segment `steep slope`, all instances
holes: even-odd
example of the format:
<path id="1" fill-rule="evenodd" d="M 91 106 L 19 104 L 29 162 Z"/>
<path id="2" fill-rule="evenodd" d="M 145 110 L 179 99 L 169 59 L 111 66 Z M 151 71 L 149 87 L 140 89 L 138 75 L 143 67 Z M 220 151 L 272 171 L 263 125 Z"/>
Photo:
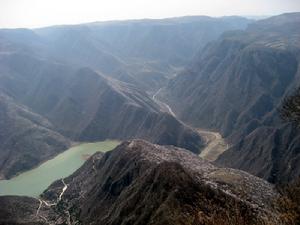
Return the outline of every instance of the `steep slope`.
<path id="1" fill-rule="evenodd" d="M 299 13 L 286 14 L 260 21 L 250 25 L 246 31 L 228 32 L 216 42 L 208 45 L 195 58 L 193 63 L 181 74 L 172 80 L 161 96 L 183 120 L 199 127 L 218 130 L 232 143 L 233 147 L 222 155 L 217 161 L 223 165 L 242 169 L 269 180 L 275 182 L 279 179 L 291 179 L 300 175 L 298 150 L 300 133 L 294 127 L 281 123 L 277 110 L 283 97 L 299 84 L 300 33 L 298 27 L 300 23 Z"/>
<path id="2" fill-rule="evenodd" d="M 144 141 L 135 140 L 125 142 L 112 151 L 104 155 L 96 154 L 84 164 L 81 168 L 68 178 L 54 183 L 45 191 L 39 205 L 38 200 L 19 197 L 0 197 L 0 202 L 6 202 L 9 207 L 0 208 L 0 223 L 13 224 L 20 224 L 19 215 L 24 215 L 24 219 L 30 224 L 44 224 L 48 223 L 71 224 L 156 224 L 225 224 L 293 224 L 293 221 L 284 221 L 276 208 L 276 199 L 280 196 L 269 183 L 246 173 L 231 169 L 218 168 L 183 149 L 167 146 L 154 145 Z M 29 203 L 28 207 L 23 208 L 18 205 L 22 201 Z M 9 209 L 13 208 L 17 215 L 12 216 Z M 34 207 L 38 211 L 32 211 Z"/>
<path id="3" fill-rule="evenodd" d="M 91 141 L 102 140 L 109 138 L 124 139 L 136 137 L 162 144 L 172 144 L 187 148 L 195 152 L 199 152 L 201 145 L 201 139 L 197 133 L 184 125 L 168 114 L 160 112 L 159 107 L 148 96 L 145 92 L 132 85 L 112 79 L 107 79 L 106 77 L 87 68 L 77 70 L 67 66 L 37 59 L 24 54 L 13 54 L 2 58 L 2 69 L 6 71 L 0 79 L 7 81 L 0 86 L 4 93 L 8 93 L 33 110 L 51 121 L 59 132 L 73 139 L 83 141 Z"/>
<path id="4" fill-rule="evenodd" d="M 68 87 L 64 89 L 65 94 L 60 96 L 59 100 L 53 104 L 52 111 L 46 113 L 47 117 L 59 128 L 60 132 L 77 140 L 84 141 L 92 141 L 108 139 L 125 139 L 137 137 L 161 144 L 171 144 L 183 147 L 195 152 L 199 152 L 202 144 L 202 140 L 196 132 L 181 123 L 169 114 L 161 112 L 156 104 L 148 97 L 146 93 L 131 85 L 118 81 L 112 79 L 108 80 L 104 77 L 88 69 L 81 69 L 76 73 Z M 39 100 L 43 100 L 43 92 L 39 96 Z M 35 101 L 30 99 L 30 103 L 34 105 Z M 43 105 L 38 108 L 48 108 Z"/>
<path id="5" fill-rule="evenodd" d="M 20 224 L 35 225 L 39 225 L 46 224 L 44 220 L 37 218 L 36 213 L 39 206 L 39 201 L 36 199 L 28 197 L 23 197 L 4 196 L 0 197 L 0 202 L 1 206 L 5 206 L 6 207 L 1 207 L 0 214 L 0 224 L 3 225 L 13 225 Z"/>
<path id="6" fill-rule="evenodd" d="M 13 99 L 0 93 L 0 178 L 9 178 L 18 173 L 28 170 L 68 148 L 71 144 L 69 140 L 53 130 L 53 125 L 43 117 L 32 112 L 26 107 L 20 104 L 16 104 Z"/>

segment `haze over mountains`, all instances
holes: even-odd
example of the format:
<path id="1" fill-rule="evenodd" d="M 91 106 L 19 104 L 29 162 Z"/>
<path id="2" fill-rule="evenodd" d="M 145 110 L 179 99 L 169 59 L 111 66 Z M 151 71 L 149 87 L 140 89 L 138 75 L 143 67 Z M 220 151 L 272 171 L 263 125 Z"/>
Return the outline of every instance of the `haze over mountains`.
<path id="1" fill-rule="evenodd" d="M 187 127 L 168 114 L 161 112 L 158 105 L 149 96 L 145 91 L 153 91 L 165 83 L 168 76 L 173 75 L 196 51 L 209 41 L 216 38 L 225 30 L 245 27 L 249 20 L 237 17 L 232 17 L 216 19 L 207 17 L 187 17 L 183 18 L 149 21 L 135 21 L 108 23 L 96 23 L 73 26 L 62 26 L 45 28 L 36 30 L 16 29 L 8 29 L 0 30 L 1 53 L 0 64 L 1 75 L 0 90 L 6 101 L 10 101 L 33 114 L 38 114 L 51 131 L 47 136 L 51 136 L 52 142 L 47 141 L 49 153 L 40 153 L 52 156 L 70 145 L 70 141 L 97 141 L 109 138 L 125 139 L 132 138 L 142 138 L 160 144 L 171 144 L 187 148 L 197 153 L 203 144 L 199 134 Z M 7 140 L 1 149 L 3 155 L 0 166 L 2 177 L 9 177 L 22 170 L 31 168 L 45 158 L 39 155 L 35 147 L 26 151 L 26 159 L 22 156 L 19 160 L 23 162 L 24 168 L 18 167 L 18 154 L 24 155 L 24 149 L 21 153 L 14 148 L 15 154 L 14 159 L 10 159 L 10 139 L 14 138 L 15 129 L 19 126 L 18 121 L 9 121 L 2 132 Z M 41 139 L 39 132 L 35 130 L 37 137 L 32 139 L 33 146 L 38 146 L 35 139 Z M 22 142 L 23 136 L 19 134 L 18 141 Z M 34 123 L 33 119 L 27 117 L 30 123 Z M 164 48 L 157 47 L 163 42 Z M 13 131 L 7 134 L 10 127 Z"/>
<path id="2" fill-rule="evenodd" d="M 55 182 L 38 198 L 18 197 L 0 197 L 0 205 L 6 205 L 0 211 L 0 224 L 205 224 L 299 224 L 297 202 L 277 190 L 273 184 L 296 180 L 300 173 L 299 161 L 300 129 L 294 124 L 282 121 L 278 111 L 284 98 L 300 85 L 299 63 L 300 55 L 300 13 L 289 13 L 258 21 L 254 21 L 239 17 L 212 18 L 203 16 L 153 20 L 102 22 L 68 26 L 56 26 L 32 30 L 26 29 L 1 29 L 0 35 L 0 178 L 9 178 L 34 167 L 58 154 L 78 142 L 94 142 L 109 139 L 125 140 L 120 146 L 105 154 L 97 153 L 71 176 Z M 199 153 L 212 141 L 198 129 L 220 132 L 230 146 L 212 164 L 200 158 Z M 136 138 L 145 140 L 130 140 Z"/>

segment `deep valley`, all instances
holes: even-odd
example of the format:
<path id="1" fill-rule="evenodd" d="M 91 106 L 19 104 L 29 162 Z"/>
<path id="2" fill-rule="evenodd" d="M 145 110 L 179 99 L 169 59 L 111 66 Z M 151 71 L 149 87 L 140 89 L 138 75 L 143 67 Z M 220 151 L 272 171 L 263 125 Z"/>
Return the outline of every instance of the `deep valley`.
<path id="1" fill-rule="evenodd" d="M 0 29 L 0 225 L 80 225 L 241 225 L 296 225 L 300 223 L 299 179 L 300 173 L 300 13 L 294 12 L 256 20 L 237 16 L 212 17 L 204 16 L 191 16 L 162 19 L 150 19 L 98 22 L 27 29 Z"/>

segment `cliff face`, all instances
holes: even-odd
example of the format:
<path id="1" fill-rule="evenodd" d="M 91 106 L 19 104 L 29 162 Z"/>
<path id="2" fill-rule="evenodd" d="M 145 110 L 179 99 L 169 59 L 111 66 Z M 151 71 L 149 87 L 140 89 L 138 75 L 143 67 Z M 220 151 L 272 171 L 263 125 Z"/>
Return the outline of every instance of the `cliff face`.
<path id="1" fill-rule="evenodd" d="M 39 211 L 26 214 L 26 220 L 31 222 L 27 224 L 35 224 L 55 221 L 81 224 L 210 224 L 285 224 L 276 208 L 276 200 L 279 196 L 272 185 L 263 180 L 241 171 L 216 167 L 188 151 L 174 147 L 154 145 L 144 141 L 135 140 L 124 142 L 112 151 L 104 155 L 96 154 L 91 158 L 75 173 L 62 181 L 55 182 L 43 193 L 43 200 L 48 204 L 42 203 L 40 208 L 38 200 L 25 200 L 33 202 L 25 209 L 20 207 L 17 201 L 23 201 L 23 197 L 0 197 L 0 202 L 6 201 L 15 211 L 23 215 L 35 206 Z M 0 224 L 5 221 L 9 224 L 20 224 L 19 216 L 11 216 L 9 208 L 0 208 L 0 215 L 6 215 L 0 218 Z M 52 206 L 46 206 L 51 203 L 56 203 Z M 37 215 L 32 218 L 33 213 Z"/>
<path id="2" fill-rule="evenodd" d="M 274 182 L 283 179 L 292 179 L 298 176 L 300 172 L 297 167 L 299 157 L 295 155 L 299 146 L 299 131 L 292 126 L 281 122 L 277 110 L 283 98 L 299 84 L 299 65 L 300 35 L 298 27 L 299 23 L 299 13 L 283 15 L 254 23 L 245 31 L 228 32 L 216 42 L 208 45 L 195 58 L 193 63 L 182 74 L 171 80 L 161 97 L 171 105 L 184 121 L 199 127 L 219 130 L 231 143 L 233 147 L 220 156 L 218 161 L 221 165 L 242 169 Z"/>

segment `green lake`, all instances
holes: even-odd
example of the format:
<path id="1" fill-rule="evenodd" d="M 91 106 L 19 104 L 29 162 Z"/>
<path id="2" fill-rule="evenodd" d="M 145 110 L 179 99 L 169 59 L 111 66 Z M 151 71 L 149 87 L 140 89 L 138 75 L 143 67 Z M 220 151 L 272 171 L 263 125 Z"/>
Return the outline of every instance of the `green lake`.
<path id="1" fill-rule="evenodd" d="M 109 141 L 98 142 L 94 143 L 86 143 L 75 146 L 58 155 L 54 158 L 45 162 L 36 168 L 29 171 L 23 173 L 9 180 L 0 180 L 0 195 L 17 195 L 37 197 L 54 181 L 68 176 L 77 170 L 85 161 L 87 157 L 99 151 L 104 152 L 111 150 L 116 147 L 120 143 L 117 141 L 113 141 L 109 140 Z"/>

